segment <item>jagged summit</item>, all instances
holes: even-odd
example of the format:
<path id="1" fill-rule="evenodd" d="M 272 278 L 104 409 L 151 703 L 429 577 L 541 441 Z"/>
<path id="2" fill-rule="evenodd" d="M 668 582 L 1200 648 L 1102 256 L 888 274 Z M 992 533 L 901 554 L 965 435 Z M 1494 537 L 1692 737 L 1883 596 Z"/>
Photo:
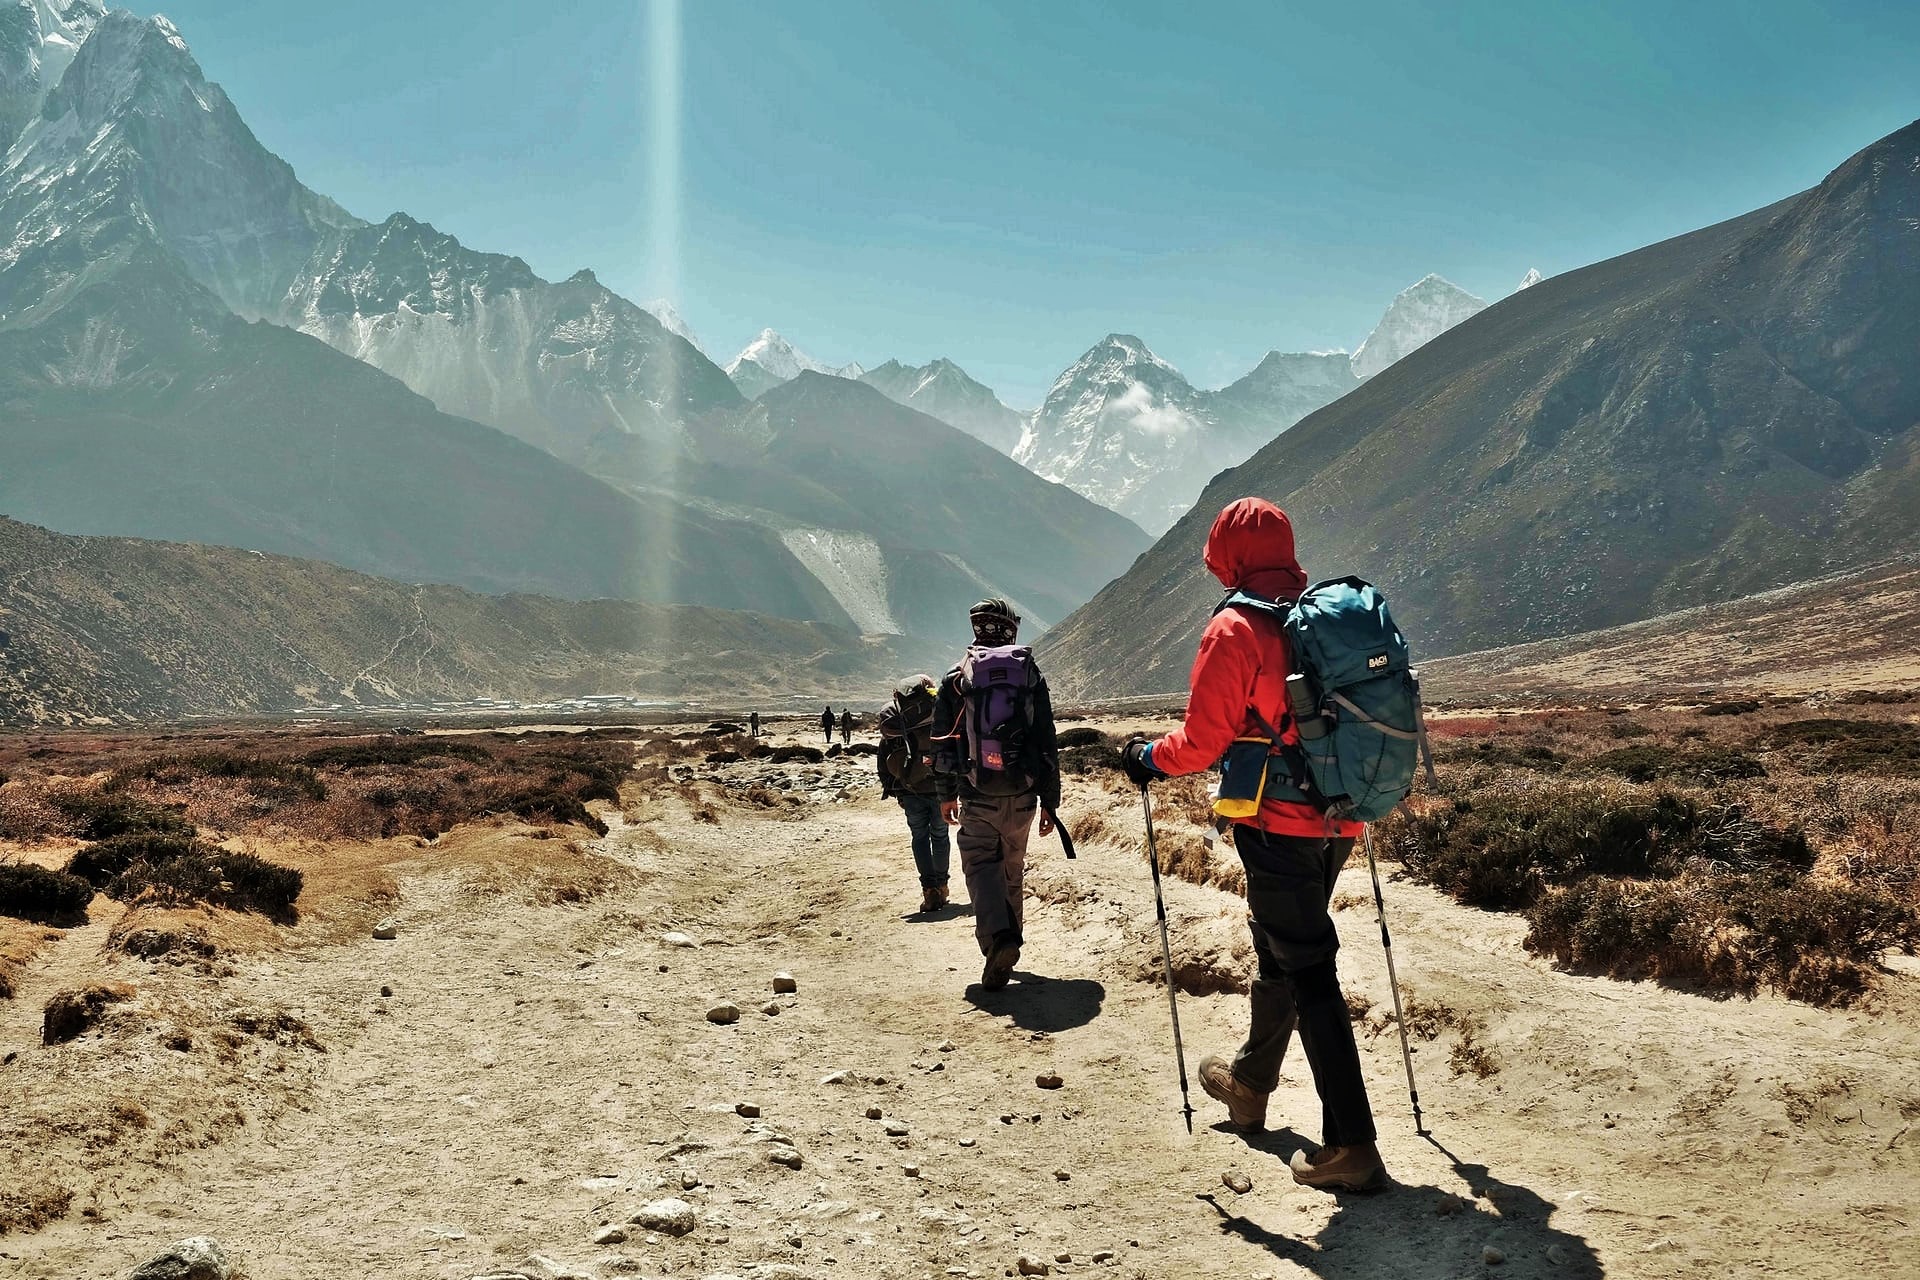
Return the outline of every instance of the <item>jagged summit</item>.
<path id="1" fill-rule="evenodd" d="M 1360 378 L 1371 377 L 1460 322 L 1486 308 L 1485 301 L 1432 272 L 1397 295 L 1374 330 L 1352 356 L 1352 371 Z"/>
<path id="2" fill-rule="evenodd" d="M 974 379 L 950 358 L 940 357 L 921 367 L 906 366 L 894 358 L 859 375 L 859 379 L 878 388 L 889 398 L 953 425 L 1002 452 L 1011 453 L 1021 437 L 1024 416 L 1003 404 L 992 390 Z"/>
<path id="3" fill-rule="evenodd" d="M 642 309 L 649 313 L 670 332 L 682 338 L 706 355 L 705 349 L 672 301 L 664 297 L 655 299 L 642 305 Z"/>
<path id="4" fill-rule="evenodd" d="M 796 348 L 776 330 L 769 327 L 763 329 L 724 369 L 736 379 L 743 365 L 752 362 L 767 374 L 781 381 L 791 379 L 803 371 L 830 372 L 829 368 Z"/>
<path id="5" fill-rule="evenodd" d="M 105 16 L 105 9 L 93 0 L 71 0 L 66 4 L 49 0 L 0 1 L 0 152 L 4 151 L 39 111 L 47 96 L 58 83 L 86 38 Z"/>
<path id="6" fill-rule="evenodd" d="M 1530 268 L 1525 274 L 1515 289 L 1516 293 L 1525 290 L 1542 281 L 1546 277 L 1536 268 Z"/>

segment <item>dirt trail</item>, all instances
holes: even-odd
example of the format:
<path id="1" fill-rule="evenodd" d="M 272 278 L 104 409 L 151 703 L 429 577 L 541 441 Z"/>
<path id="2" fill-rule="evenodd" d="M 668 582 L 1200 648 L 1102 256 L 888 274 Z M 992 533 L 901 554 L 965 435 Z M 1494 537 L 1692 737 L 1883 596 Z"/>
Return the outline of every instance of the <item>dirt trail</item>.
<path id="1" fill-rule="evenodd" d="M 1151 955 L 1152 894 L 1138 852 L 1094 841 L 1072 865 L 1043 841 L 1030 876 L 1029 945 L 1012 989 L 995 995 L 975 987 L 980 960 L 964 910 L 911 916 L 916 891 L 898 810 L 872 794 L 802 810 L 725 807 L 716 826 L 662 804 L 651 822 L 618 828 L 596 848 L 633 869 L 618 893 L 575 906 L 533 907 L 450 876 L 405 879 L 394 939 L 239 958 L 223 982 L 246 998 L 295 1010 L 326 1048 L 312 1086 L 263 1124 L 108 1184 L 98 1219 L 68 1217 L 33 1235 L 0 1237 L 0 1276 L 119 1276 L 167 1242 L 194 1233 L 223 1239 L 255 1278 L 526 1275 L 808 1277 L 1002 1276 L 1022 1253 L 1045 1259 L 1054 1271 L 1131 1277 L 1910 1275 L 1920 1253 L 1920 1162 L 1909 1126 L 1920 1115 L 1920 1042 L 1912 977 L 1898 979 L 1877 1012 L 1827 1013 L 1768 999 L 1730 1003 L 1560 974 L 1525 956 L 1518 921 L 1462 909 L 1413 885 L 1390 887 L 1397 956 L 1419 999 L 1479 1027 L 1469 1037 L 1499 1068 L 1486 1078 L 1452 1072 L 1458 1025 L 1423 1043 L 1416 1066 L 1436 1142 L 1412 1134 L 1397 1039 L 1375 1031 L 1362 1042 L 1383 1148 L 1400 1186 L 1382 1195 L 1334 1197 L 1292 1186 L 1283 1164 L 1300 1135 L 1284 1130 L 1251 1143 L 1214 1127 L 1223 1113 L 1196 1090 L 1196 1133 L 1179 1116 L 1164 990 L 1132 976 Z M 1386 1008 L 1386 987 L 1370 904 L 1340 911 L 1348 985 Z M 1244 998 L 1182 998 L 1190 1066 L 1243 1031 Z M 1184 882 L 1169 887 L 1184 945 L 1237 932 L 1235 901 Z M 698 1225 L 679 1238 L 633 1229 L 625 1243 L 592 1244 L 601 1226 L 675 1195 L 695 1207 Z M 1272 1114 L 1318 1136 L 1312 1090 L 1302 1061 L 1291 1059 Z M 1338 902 L 1365 890 L 1364 866 L 1349 867 Z M 704 1017 L 716 1000 L 741 1008 L 735 1025 Z M 1238 1197 L 1219 1181 L 1235 1167 L 1255 1181 Z M 770 979 L 792 971 L 798 995 L 773 997 Z M 136 983 L 148 972 L 121 958 L 113 970 Z M 0 1053 L 20 1044 L 12 1009 Z M 1064 1088 L 1036 1088 L 1043 1071 L 1062 1074 Z"/>

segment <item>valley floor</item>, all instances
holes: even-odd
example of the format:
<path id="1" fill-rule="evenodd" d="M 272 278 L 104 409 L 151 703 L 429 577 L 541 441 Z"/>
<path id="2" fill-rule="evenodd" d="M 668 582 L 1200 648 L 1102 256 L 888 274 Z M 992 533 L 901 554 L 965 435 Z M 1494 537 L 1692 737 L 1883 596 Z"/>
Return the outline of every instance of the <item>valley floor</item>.
<path id="1" fill-rule="evenodd" d="M 1429 1015 L 1415 1060 L 1432 1140 L 1414 1134 L 1364 863 L 1348 867 L 1337 895 L 1347 987 L 1371 1001 L 1361 1048 L 1395 1188 L 1374 1196 L 1331 1196 L 1292 1185 L 1285 1156 L 1319 1129 L 1310 1079 L 1296 1049 L 1272 1108 L 1277 1131 L 1253 1142 L 1219 1128 L 1224 1112 L 1195 1088 L 1195 1132 L 1182 1126 L 1148 877 L 1137 845 L 1094 837 L 1070 865 L 1052 840 L 1034 842 L 1025 957 L 1009 991 L 979 991 L 979 955 L 962 905 L 922 918 L 899 810 L 876 794 L 866 759 L 827 763 L 829 785 L 795 806 L 639 794 L 589 856 L 612 865 L 585 901 L 431 858 L 398 866 L 397 939 L 302 940 L 298 928 L 212 968 L 156 964 L 102 951 L 109 913 L 41 948 L 0 1010 L 0 1119 L 11 1134 L 45 1125 L 45 1148 L 0 1152 L 0 1204 L 49 1179 L 77 1191 L 71 1213 L 0 1239 L 0 1277 L 119 1276 L 182 1236 L 216 1236 L 257 1280 L 360 1276 L 938 1277 L 1008 1275 L 1025 1254 L 1061 1273 L 1149 1277 L 1912 1276 L 1920 1223 L 1920 977 L 1895 973 L 1869 1007 L 1832 1013 L 1771 998 L 1723 1001 L 1553 971 L 1521 949 L 1519 919 L 1475 912 L 1406 881 L 1387 885 L 1401 978 Z M 1245 953 L 1237 898 L 1177 881 L 1167 887 L 1181 961 Z M 133 984 L 131 1011 L 69 1045 L 40 1047 L 38 1013 L 53 990 L 104 977 Z M 1245 997 L 1181 997 L 1189 1067 L 1244 1031 Z M 237 1045 L 197 1029 L 186 1052 L 161 1041 L 214 1009 L 284 1009 L 292 1021 Z M 692 1205 L 697 1224 L 679 1238 L 632 1226 L 624 1243 L 593 1244 L 596 1232 L 669 1195 Z M 1137 800 L 1082 780 L 1068 794 L 1069 822 L 1097 813 L 1117 833 L 1138 822 Z M 535 831 L 516 824 L 489 831 L 533 851 Z M 718 999 L 740 1006 L 735 1025 L 706 1020 Z M 776 970 L 796 976 L 798 994 L 772 995 Z M 1227 1170 L 1253 1179 L 1244 1196 L 1222 1185 Z M 119 1132 L 147 1134 L 133 1159 Z"/>

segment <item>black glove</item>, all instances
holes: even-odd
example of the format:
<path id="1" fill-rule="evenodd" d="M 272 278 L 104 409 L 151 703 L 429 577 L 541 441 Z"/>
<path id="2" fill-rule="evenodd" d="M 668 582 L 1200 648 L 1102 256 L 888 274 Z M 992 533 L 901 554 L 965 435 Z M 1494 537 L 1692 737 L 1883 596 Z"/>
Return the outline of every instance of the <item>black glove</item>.
<path id="1" fill-rule="evenodd" d="M 1126 742 L 1121 751 L 1123 768 L 1129 780 L 1137 786 L 1144 788 L 1151 782 L 1168 776 L 1151 764 L 1148 758 L 1149 739 L 1141 735 L 1135 735 Z"/>

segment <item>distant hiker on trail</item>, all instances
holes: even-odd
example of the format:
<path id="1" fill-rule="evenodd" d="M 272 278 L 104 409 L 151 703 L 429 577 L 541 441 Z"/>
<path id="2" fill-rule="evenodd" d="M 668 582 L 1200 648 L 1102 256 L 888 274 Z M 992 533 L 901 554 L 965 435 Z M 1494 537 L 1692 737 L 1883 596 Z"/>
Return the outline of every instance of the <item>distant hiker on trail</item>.
<path id="1" fill-rule="evenodd" d="M 920 913 L 932 913 L 949 902 L 950 841 L 947 826 L 940 814 L 940 800 L 931 761 L 931 739 L 937 687 L 929 675 L 917 674 L 900 682 L 888 707 L 882 711 L 877 724 L 881 742 L 877 757 L 882 796 L 896 798 L 905 814 L 921 888 Z"/>
<path id="2" fill-rule="evenodd" d="M 939 686 L 934 717 L 935 773 L 943 821 L 960 826 L 957 838 L 963 872 L 974 909 L 976 936 L 985 961 L 980 984 L 988 991 L 1006 987 L 1022 946 L 1024 867 L 1029 834 L 1037 812 L 1041 837 L 1055 831 L 1061 784 L 1050 693 L 1028 649 L 1015 644 L 1020 620 L 1006 600 L 990 599 L 969 610 L 975 642 Z"/>
<path id="3" fill-rule="evenodd" d="M 840 726 L 843 745 L 851 745 L 851 737 L 855 722 L 855 718 L 851 708 L 844 709 L 840 718 Z"/>
<path id="4" fill-rule="evenodd" d="M 1387 1182 L 1348 1010 L 1335 969 L 1338 936 L 1328 908 L 1336 877 L 1364 827 L 1361 823 L 1336 821 L 1304 799 L 1275 799 L 1264 782 L 1249 792 L 1249 815 L 1235 821 L 1234 846 L 1243 864 L 1258 970 L 1251 992 L 1251 1026 L 1245 1043 L 1230 1060 L 1217 1054 L 1202 1061 L 1198 1073 L 1205 1092 L 1226 1105 L 1235 1128 L 1261 1130 L 1289 1041 L 1297 1028 L 1322 1105 L 1322 1148 L 1292 1157 L 1294 1180 L 1313 1187 L 1367 1189 Z M 1122 750 L 1127 775 L 1137 784 L 1212 769 L 1238 738 L 1267 737 L 1260 725 L 1279 726 L 1281 744 L 1298 750 L 1299 730 L 1287 716 L 1286 681 L 1292 666 L 1280 622 L 1251 608 L 1226 604 L 1217 610 L 1202 637 L 1190 680 L 1190 696 L 1183 725 L 1154 743 L 1137 737 Z M 1286 515 L 1269 501 L 1245 497 L 1225 507 L 1213 524 L 1204 552 L 1204 564 L 1228 589 L 1276 601 L 1293 601 L 1305 590 L 1308 579 L 1296 561 L 1293 531 Z"/>
<path id="5" fill-rule="evenodd" d="M 822 726 L 826 744 L 830 746 L 833 738 L 835 719 L 830 704 L 824 709 L 820 722 Z"/>
<path id="6" fill-rule="evenodd" d="M 755 711 L 750 714 L 750 737 L 757 739 L 760 734 L 760 717 L 759 712 Z"/>

